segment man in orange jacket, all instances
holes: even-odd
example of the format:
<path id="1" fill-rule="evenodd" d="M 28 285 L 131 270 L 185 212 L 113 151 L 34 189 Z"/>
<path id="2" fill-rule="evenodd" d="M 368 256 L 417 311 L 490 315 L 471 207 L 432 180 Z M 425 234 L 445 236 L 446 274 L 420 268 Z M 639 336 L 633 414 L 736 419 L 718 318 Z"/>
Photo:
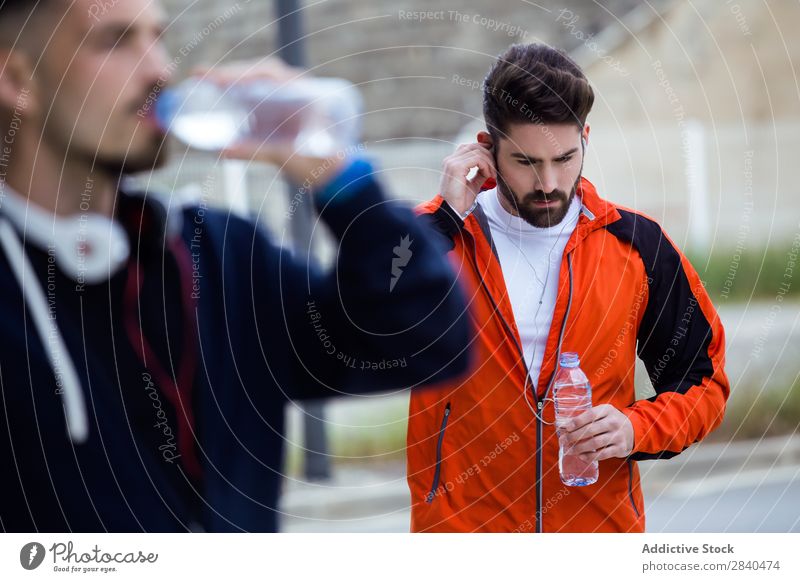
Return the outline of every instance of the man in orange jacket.
<path id="1" fill-rule="evenodd" d="M 671 458 L 702 439 L 721 422 L 730 388 L 724 369 L 724 331 L 696 270 L 651 217 L 604 200 L 581 174 L 590 127 L 586 122 L 595 96 L 582 70 L 562 52 L 543 45 L 514 45 L 496 60 L 484 83 L 484 114 L 488 131 L 479 133 L 476 143 L 461 145 L 445 160 L 440 194 L 417 210 L 439 232 L 450 249 L 449 256 L 470 296 L 470 317 L 477 332 L 473 365 L 468 375 L 434 390 L 412 392 L 408 434 L 408 482 L 412 492 L 412 531 L 643 532 L 646 526 L 637 460 Z M 587 462 L 599 461 L 599 478 L 594 484 L 578 487 L 563 485 L 559 473 L 559 438 L 554 425 L 553 384 L 561 353 L 576 352 L 592 387 L 592 407 L 559 430 L 563 444 Z M 644 361 L 657 395 L 637 402 L 633 385 L 636 354 Z"/>

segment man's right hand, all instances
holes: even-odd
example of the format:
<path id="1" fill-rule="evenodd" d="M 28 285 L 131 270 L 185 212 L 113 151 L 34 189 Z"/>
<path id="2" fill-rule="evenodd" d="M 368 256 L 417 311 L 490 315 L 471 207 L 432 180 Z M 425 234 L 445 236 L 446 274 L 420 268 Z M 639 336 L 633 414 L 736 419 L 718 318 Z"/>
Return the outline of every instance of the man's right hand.
<path id="1" fill-rule="evenodd" d="M 440 185 L 440 194 L 444 199 L 459 215 L 463 215 L 473 204 L 484 182 L 489 178 L 496 179 L 496 171 L 490 143 L 475 142 L 458 146 L 453 154 L 445 158 L 443 164 L 443 173 Z M 471 169 L 477 167 L 477 172 L 470 180 L 466 179 Z"/>
<path id="2" fill-rule="evenodd" d="M 305 156 L 297 153 L 293 144 L 273 144 L 260 141 L 233 144 L 219 153 L 222 158 L 249 161 L 259 161 L 276 166 L 284 175 L 297 185 L 307 185 L 313 189 L 322 189 L 346 164 L 346 158 L 343 154 L 325 158 Z M 199 67 L 194 69 L 193 75 L 202 76 L 224 86 L 262 80 L 266 80 L 281 84 L 287 84 L 299 79 L 311 79 L 302 69 L 289 66 L 276 56 L 248 61 L 239 61 L 208 68 Z"/>

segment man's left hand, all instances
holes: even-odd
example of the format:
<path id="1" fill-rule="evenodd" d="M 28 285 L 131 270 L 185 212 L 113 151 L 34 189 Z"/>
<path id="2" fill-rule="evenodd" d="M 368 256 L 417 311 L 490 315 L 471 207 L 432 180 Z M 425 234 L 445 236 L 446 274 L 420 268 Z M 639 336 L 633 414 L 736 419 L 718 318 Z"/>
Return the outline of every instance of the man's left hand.
<path id="1" fill-rule="evenodd" d="M 631 453 L 634 442 L 634 434 L 632 424 L 626 415 L 610 404 L 601 404 L 571 419 L 560 431 L 566 446 L 572 446 L 571 452 L 579 454 L 581 459 L 588 462 L 617 457 L 626 457 Z"/>

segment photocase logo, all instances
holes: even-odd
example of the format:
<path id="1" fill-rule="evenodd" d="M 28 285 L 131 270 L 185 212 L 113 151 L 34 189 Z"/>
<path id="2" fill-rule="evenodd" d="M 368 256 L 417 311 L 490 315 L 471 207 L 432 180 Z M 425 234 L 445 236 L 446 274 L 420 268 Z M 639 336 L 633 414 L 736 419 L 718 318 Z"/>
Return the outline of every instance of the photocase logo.
<path id="1" fill-rule="evenodd" d="M 40 566 L 44 559 L 46 552 L 44 547 L 42 544 L 35 542 L 30 542 L 23 546 L 20 553 L 20 562 L 23 568 L 27 570 L 33 570 Z"/>
<path id="2" fill-rule="evenodd" d="M 393 250 L 395 256 L 392 260 L 392 264 L 390 284 L 390 292 L 392 292 L 396 284 L 403 272 L 403 267 L 406 267 L 413 254 L 410 247 L 413 242 L 407 234 L 406 236 L 402 237 L 399 245 L 394 247 Z"/>

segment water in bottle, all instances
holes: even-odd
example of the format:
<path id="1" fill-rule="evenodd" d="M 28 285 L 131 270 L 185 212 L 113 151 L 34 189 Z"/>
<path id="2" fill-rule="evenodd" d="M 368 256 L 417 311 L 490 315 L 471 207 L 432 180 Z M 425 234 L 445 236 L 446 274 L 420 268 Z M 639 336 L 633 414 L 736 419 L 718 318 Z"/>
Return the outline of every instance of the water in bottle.
<path id="1" fill-rule="evenodd" d="M 570 419 L 592 409 L 591 387 L 588 379 L 579 366 L 579 358 L 577 353 L 571 352 L 566 352 L 561 354 L 559 371 L 556 376 L 554 384 L 554 394 L 556 429 L 559 436 L 559 469 L 562 482 L 569 486 L 583 486 L 595 483 L 598 478 L 598 461 L 587 462 L 580 459 L 578 455 L 572 454 L 569 447 L 565 444 L 560 430 Z"/>
<path id="2" fill-rule="evenodd" d="M 160 125 L 184 143 L 201 150 L 214 151 L 241 144 L 287 144 L 300 154 L 317 157 L 332 157 L 355 145 L 359 139 L 362 102 L 359 92 L 353 85 L 343 79 L 329 78 L 302 78 L 285 82 L 280 82 L 263 79 L 246 79 L 227 85 L 208 79 L 193 77 L 173 87 L 163 90 L 156 103 L 155 116 Z"/>

